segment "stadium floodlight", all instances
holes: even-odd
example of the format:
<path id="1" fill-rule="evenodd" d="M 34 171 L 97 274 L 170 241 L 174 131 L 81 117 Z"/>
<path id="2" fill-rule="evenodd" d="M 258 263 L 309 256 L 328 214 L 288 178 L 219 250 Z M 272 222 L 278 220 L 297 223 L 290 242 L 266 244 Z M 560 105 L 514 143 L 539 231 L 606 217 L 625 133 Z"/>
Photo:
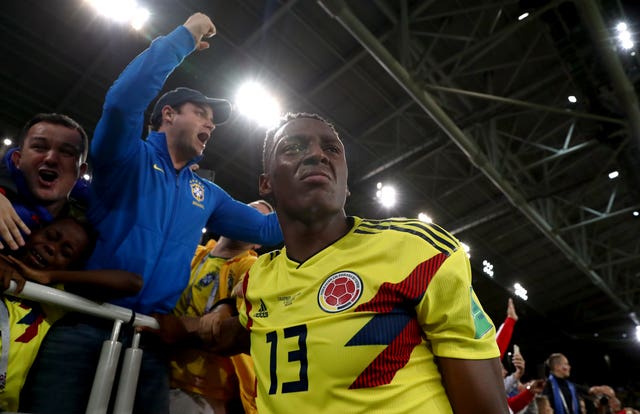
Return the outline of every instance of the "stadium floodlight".
<path id="1" fill-rule="evenodd" d="M 282 115 L 280 106 L 276 98 L 267 91 L 259 82 L 250 81 L 241 85 L 236 95 L 236 106 L 241 114 L 254 121 L 262 127 L 269 128 L 275 126 Z"/>
<path id="2" fill-rule="evenodd" d="M 618 177 L 619 176 L 619 172 L 616 170 L 612 171 L 608 174 L 609 179 L 614 179 Z"/>
<path id="3" fill-rule="evenodd" d="M 571 103 L 576 103 L 577 101 L 577 100 L 576 96 L 572 95 L 571 95 L 569 96 L 568 97 L 568 101 Z"/>
<path id="4" fill-rule="evenodd" d="M 9 146 L 13 144 L 13 141 L 9 138 L 4 138 L 3 143 L 5 146 Z"/>
<path id="5" fill-rule="evenodd" d="M 529 13 L 527 12 L 524 13 L 517 17 L 519 21 L 523 20 L 529 16 Z"/>
<path id="6" fill-rule="evenodd" d="M 383 206 L 387 208 L 393 207 L 397 201 L 397 197 L 395 188 L 389 185 L 381 184 L 383 183 L 378 183 L 377 187 L 378 189 L 376 193 L 376 197 Z"/>
<path id="7" fill-rule="evenodd" d="M 620 45 L 623 49 L 628 50 L 633 48 L 634 44 L 632 37 L 631 32 L 629 32 L 627 24 L 623 22 L 619 22 L 616 27 L 618 34 L 618 38 Z"/>
<path id="8" fill-rule="evenodd" d="M 483 272 L 489 276 L 489 277 L 493 278 L 494 275 L 493 266 L 489 261 L 485 259 L 482 263 L 483 265 Z"/>
<path id="9" fill-rule="evenodd" d="M 514 285 L 514 294 L 519 297 L 526 301 L 528 298 L 527 291 L 521 284 L 516 282 Z"/>
<path id="10" fill-rule="evenodd" d="M 130 20 L 131 26 L 136 30 L 140 30 L 148 20 L 150 16 L 150 12 L 146 9 L 138 6 L 135 10 Z"/>
<path id="11" fill-rule="evenodd" d="M 638 211 L 634 211 L 633 214 L 633 216 L 637 217 L 640 216 L 640 212 Z"/>
<path id="12" fill-rule="evenodd" d="M 87 0 L 99 14 L 120 23 L 130 23 L 133 28 L 137 30 L 140 30 L 149 18 L 150 12 L 137 4 L 136 0 Z"/>
<path id="13" fill-rule="evenodd" d="M 431 217 L 426 214 L 422 212 L 421 211 L 418 215 L 418 219 L 423 222 L 428 223 L 433 223 L 433 221 Z"/>

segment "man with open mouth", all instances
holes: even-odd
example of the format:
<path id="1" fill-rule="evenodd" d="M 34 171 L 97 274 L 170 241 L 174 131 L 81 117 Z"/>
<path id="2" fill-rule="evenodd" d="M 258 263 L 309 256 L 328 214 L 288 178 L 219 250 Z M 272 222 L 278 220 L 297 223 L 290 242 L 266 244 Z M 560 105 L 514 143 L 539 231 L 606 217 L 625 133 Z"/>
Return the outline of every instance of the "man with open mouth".
<path id="1" fill-rule="evenodd" d="M 37 115 L 27 122 L 18 136 L 18 147 L 8 151 L 0 162 L 0 249 L 7 247 L 14 251 L 25 244 L 23 234 L 29 234 L 30 230 L 41 226 L 57 217 L 62 217 L 81 204 L 86 197 L 86 181 L 78 181 L 79 177 L 85 173 L 87 168 L 88 138 L 86 132 L 76 121 L 62 114 L 48 113 Z M 68 202 L 75 185 L 73 195 L 80 195 L 78 202 Z"/>
<path id="2" fill-rule="evenodd" d="M 92 178 L 87 216 L 100 235 L 96 248 L 88 263 L 88 269 L 123 269 L 143 276 L 144 287 L 138 294 L 110 302 L 146 314 L 171 312 L 189 280 L 191 259 L 205 227 L 214 233 L 231 238 L 272 247 L 283 239 L 275 214 L 264 215 L 243 203 L 237 201 L 215 184 L 196 175 L 191 167 L 199 161 L 215 127 L 228 120 L 232 109 L 229 101 L 207 97 L 201 92 L 187 88 L 177 88 L 162 95 L 152 110 L 149 135 L 141 140 L 145 110 L 161 90 L 167 78 L 191 52 L 206 50 L 210 44 L 202 39 L 215 35 L 215 27 L 207 15 L 196 13 L 172 32 L 157 39 L 127 66 L 107 93 L 101 118 L 96 127 L 91 144 Z M 39 359 L 34 366 L 33 385 L 22 400 L 29 404 L 19 409 L 26 412 L 74 414 L 85 412 L 101 344 L 111 335 L 111 327 L 105 327 L 90 318 L 77 318 L 70 324 L 68 315 L 51 329 L 41 348 Z M 169 374 L 165 348 L 158 340 L 142 335 L 141 346 L 144 350 L 134 413 L 168 414 L 169 398 Z M 73 364 L 66 363 L 73 354 Z"/>

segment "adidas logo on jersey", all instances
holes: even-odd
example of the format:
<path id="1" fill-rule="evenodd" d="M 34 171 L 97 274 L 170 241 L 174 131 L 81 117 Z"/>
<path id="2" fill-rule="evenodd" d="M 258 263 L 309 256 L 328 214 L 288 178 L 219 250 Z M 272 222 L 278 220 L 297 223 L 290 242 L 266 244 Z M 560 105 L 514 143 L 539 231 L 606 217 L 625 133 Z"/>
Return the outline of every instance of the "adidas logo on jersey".
<path id="1" fill-rule="evenodd" d="M 255 315 L 256 318 L 264 318 L 268 317 L 268 311 L 266 306 L 262 299 L 260 299 L 260 305 L 258 310 Z"/>

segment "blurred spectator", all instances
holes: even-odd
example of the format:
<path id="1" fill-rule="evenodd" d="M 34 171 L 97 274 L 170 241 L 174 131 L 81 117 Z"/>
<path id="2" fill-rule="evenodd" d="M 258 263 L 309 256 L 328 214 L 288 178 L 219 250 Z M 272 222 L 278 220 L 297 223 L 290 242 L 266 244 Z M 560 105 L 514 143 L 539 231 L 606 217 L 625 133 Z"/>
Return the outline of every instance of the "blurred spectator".
<path id="1" fill-rule="evenodd" d="M 538 396 L 535 400 L 535 404 L 537 408 L 539 414 L 554 414 L 554 411 L 551 406 L 550 402 L 546 396 Z"/>

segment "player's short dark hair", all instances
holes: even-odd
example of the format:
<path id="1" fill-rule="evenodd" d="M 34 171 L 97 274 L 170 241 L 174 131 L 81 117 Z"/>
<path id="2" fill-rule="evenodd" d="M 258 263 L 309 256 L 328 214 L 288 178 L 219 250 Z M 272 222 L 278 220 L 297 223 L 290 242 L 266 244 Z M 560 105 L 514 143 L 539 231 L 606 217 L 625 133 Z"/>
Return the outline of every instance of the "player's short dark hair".
<path id="1" fill-rule="evenodd" d="M 18 146 L 22 148 L 26 136 L 30 128 L 39 123 L 42 122 L 63 126 L 77 131 L 81 138 L 81 162 L 86 162 L 88 154 L 89 144 L 88 135 L 81 125 L 69 116 L 63 114 L 53 113 L 39 113 L 29 120 L 23 127 L 18 136 Z"/>
<path id="2" fill-rule="evenodd" d="M 266 172 L 268 160 L 274 150 L 275 144 L 275 134 L 284 125 L 293 120 L 306 118 L 319 120 L 329 126 L 339 139 L 339 135 L 334 125 L 318 114 L 312 113 L 301 112 L 299 113 L 288 113 L 284 115 L 276 126 L 266 132 L 266 133 L 263 145 L 262 161 L 263 167 L 263 171 Z"/>

